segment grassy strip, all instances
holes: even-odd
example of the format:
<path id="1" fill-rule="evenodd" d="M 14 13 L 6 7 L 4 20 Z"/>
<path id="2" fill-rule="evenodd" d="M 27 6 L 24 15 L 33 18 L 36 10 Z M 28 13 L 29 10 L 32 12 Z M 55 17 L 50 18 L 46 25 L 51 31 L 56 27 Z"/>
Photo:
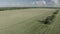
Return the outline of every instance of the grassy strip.
<path id="1" fill-rule="evenodd" d="M 50 24 L 52 21 L 53 23 L 53 21 L 56 17 L 57 13 L 58 15 L 59 10 L 55 10 L 57 11 L 55 12 L 50 16 L 46 17 L 47 18 L 41 21 L 39 19 L 39 22 L 43 22 L 45 24 Z"/>

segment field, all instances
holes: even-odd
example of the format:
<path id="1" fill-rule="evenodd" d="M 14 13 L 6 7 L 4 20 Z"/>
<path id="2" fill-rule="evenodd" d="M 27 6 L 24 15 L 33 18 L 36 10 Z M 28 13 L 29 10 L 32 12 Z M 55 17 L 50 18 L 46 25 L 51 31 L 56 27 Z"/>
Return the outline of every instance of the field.
<path id="1" fill-rule="evenodd" d="M 0 11 L 0 34 L 60 34 L 60 22 L 59 24 L 60 20 L 60 15 L 59 17 L 60 13 L 60 12 L 59 12 L 54 20 L 55 21 L 50 24 L 46 24 L 39 22 L 39 20 L 43 20 L 45 18 L 50 15 L 53 15 L 51 14 L 57 10 L 58 9 L 53 9 L 39 8 L 33 8 L 31 9 L 24 9 L 12 10 Z"/>

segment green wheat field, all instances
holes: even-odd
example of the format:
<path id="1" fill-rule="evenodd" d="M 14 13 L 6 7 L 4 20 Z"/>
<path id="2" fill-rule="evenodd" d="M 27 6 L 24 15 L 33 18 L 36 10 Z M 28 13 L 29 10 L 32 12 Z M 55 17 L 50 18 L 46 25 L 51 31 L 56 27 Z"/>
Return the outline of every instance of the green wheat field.
<path id="1" fill-rule="evenodd" d="M 45 8 L 31 8 L 33 9 L 29 8 L 31 9 L 22 9 L 12 10 L 8 10 L 0 11 L 0 34 L 60 34 L 60 9 L 53 9 L 49 8 L 51 9 Z M 55 16 L 57 17 L 53 19 L 55 20 L 49 24 L 45 24 L 41 22 L 38 21 L 41 20 L 42 20 L 48 16 L 52 15 L 54 11 L 55 12 L 57 10 L 59 10 L 59 13 Z"/>

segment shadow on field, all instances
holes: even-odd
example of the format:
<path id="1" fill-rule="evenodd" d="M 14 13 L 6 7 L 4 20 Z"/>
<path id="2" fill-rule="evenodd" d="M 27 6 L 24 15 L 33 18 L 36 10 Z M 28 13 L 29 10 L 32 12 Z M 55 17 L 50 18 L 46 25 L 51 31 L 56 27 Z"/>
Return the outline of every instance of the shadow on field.
<path id="1" fill-rule="evenodd" d="M 58 15 L 59 10 L 56 10 L 51 16 L 47 16 L 46 18 L 42 20 L 37 20 L 40 22 L 44 24 L 51 24 L 49 23 L 54 22 L 54 18 L 55 20 L 57 13 Z"/>

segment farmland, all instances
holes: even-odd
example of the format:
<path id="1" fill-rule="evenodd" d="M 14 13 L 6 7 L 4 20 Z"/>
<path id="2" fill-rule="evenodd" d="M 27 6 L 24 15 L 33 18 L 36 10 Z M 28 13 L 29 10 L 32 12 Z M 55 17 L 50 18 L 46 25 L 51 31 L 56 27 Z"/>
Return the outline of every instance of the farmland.
<path id="1" fill-rule="evenodd" d="M 52 24 L 45 24 L 38 21 L 41 20 L 42 20 L 48 16 L 53 15 L 51 14 L 57 10 L 58 9 L 53 9 L 39 8 L 34 8 L 30 9 L 24 9 L 12 10 L 0 11 L 0 34 L 60 34 L 59 30 L 60 32 L 60 22 L 59 24 L 60 20 L 59 22 L 60 19 L 60 15 L 59 17 L 60 13 L 60 12 L 57 14 L 55 19 L 53 20 L 55 21 L 50 23 Z"/>

